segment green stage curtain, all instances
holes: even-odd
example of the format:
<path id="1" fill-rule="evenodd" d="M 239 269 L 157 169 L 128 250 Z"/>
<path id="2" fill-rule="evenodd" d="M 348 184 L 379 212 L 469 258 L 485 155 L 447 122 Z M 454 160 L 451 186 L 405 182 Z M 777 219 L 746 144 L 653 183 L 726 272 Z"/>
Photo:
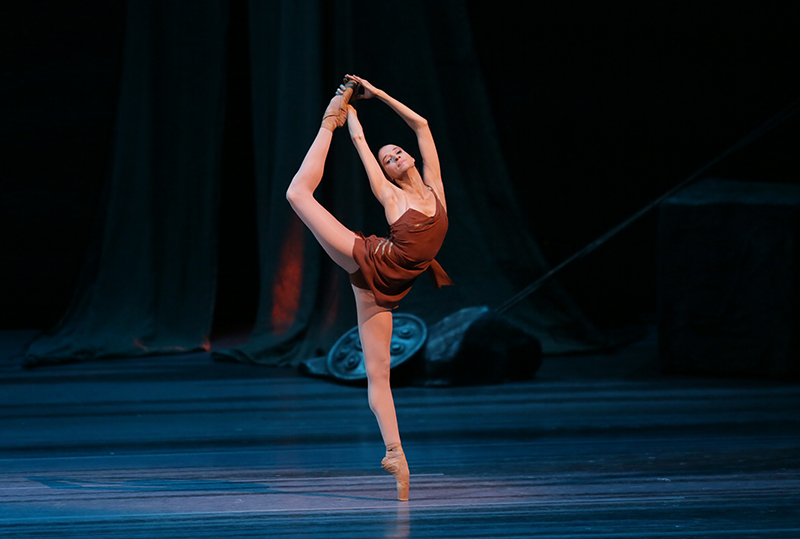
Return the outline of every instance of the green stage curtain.
<path id="1" fill-rule="evenodd" d="M 437 259 L 457 285 L 436 290 L 426 275 L 421 276 L 399 308 L 432 323 L 466 306 L 497 306 L 545 272 L 546 264 L 520 215 L 525 202 L 516 200 L 494 129 L 487 91 L 502 91 L 502 81 L 484 82 L 473 46 L 464 0 L 355 3 L 347 0 L 249 0 L 248 9 L 259 263 L 259 311 L 250 339 L 242 345 L 215 353 L 216 359 L 271 365 L 296 365 L 300 360 L 324 354 L 341 334 L 357 323 L 348 276 L 331 262 L 287 204 L 284 193 L 317 132 L 324 107 L 347 72 L 363 76 L 428 118 L 440 153 L 451 230 Z M 27 355 L 30 362 L 193 351 L 206 347 L 214 305 L 216 258 L 216 219 L 225 79 L 225 55 L 228 6 L 224 0 L 130 0 L 128 9 L 126 47 L 112 172 L 103 223 L 72 306 L 58 326 L 34 342 Z M 345 128 L 336 132 L 318 198 L 346 227 L 368 234 L 387 234 L 388 227 Z M 541 338 L 545 353 L 573 352 L 602 346 L 602 339 L 562 291 L 551 282 L 507 314 Z M 395 113 L 375 99 L 357 105 L 372 150 L 392 142 L 419 157 L 413 133 Z"/>
<path id="2" fill-rule="evenodd" d="M 124 62 L 115 133 L 113 165 L 98 231 L 72 304 L 58 325 L 32 343 L 27 353 L 28 364 L 36 364 L 106 357 L 174 353 L 207 349 L 214 301 L 216 262 L 216 210 L 224 97 L 224 56 L 228 9 L 226 0 L 129 0 L 127 8 Z"/>

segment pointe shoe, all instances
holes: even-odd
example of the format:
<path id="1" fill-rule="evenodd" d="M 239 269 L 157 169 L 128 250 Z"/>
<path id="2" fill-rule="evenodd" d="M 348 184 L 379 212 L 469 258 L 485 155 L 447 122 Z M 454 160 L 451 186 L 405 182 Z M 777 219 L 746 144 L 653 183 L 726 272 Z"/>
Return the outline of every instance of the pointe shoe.
<path id="1" fill-rule="evenodd" d="M 407 501 L 409 488 L 409 471 L 406 459 L 404 453 L 400 444 L 393 444 L 387 447 L 386 455 L 381 462 L 382 468 L 393 475 L 396 481 L 397 494 L 399 501 Z"/>
<path id="2" fill-rule="evenodd" d="M 347 117 L 347 106 L 351 97 L 360 85 L 357 81 L 351 79 L 344 82 L 342 93 L 337 95 L 332 98 L 323 116 L 321 127 L 334 131 L 336 128 L 341 127 L 346 123 Z"/>

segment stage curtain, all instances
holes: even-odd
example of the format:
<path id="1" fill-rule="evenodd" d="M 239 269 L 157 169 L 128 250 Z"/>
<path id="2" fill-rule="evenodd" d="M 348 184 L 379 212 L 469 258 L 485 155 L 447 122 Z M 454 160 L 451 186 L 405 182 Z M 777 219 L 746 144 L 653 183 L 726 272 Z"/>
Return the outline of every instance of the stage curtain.
<path id="1" fill-rule="evenodd" d="M 356 323 L 354 301 L 346 273 L 331 263 L 285 202 L 284 193 L 317 131 L 324 106 L 345 73 L 361 75 L 428 118 L 439 151 L 449 212 L 450 231 L 438 258 L 457 286 L 436 289 L 424 274 L 399 307 L 432 324 L 459 309 L 477 305 L 496 306 L 544 273 L 547 265 L 527 230 L 510 182 L 496 136 L 486 91 L 502 91 L 502 80 L 484 84 L 473 46 L 466 8 L 461 0 L 437 2 L 411 1 L 401 5 L 377 3 L 364 4 L 341 0 L 325 3 L 286 0 L 272 4 L 251 0 L 249 6 L 252 73 L 254 140 L 258 197 L 261 288 L 258 320 L 247 344 L 214 353 L 216 358 L 272 365 L 289 365 L 325 353 L 343 332 Z M 371 193 L 364 171 L 345 129 L 337 130 L 317 198 L 347 227 L 369 234 L 386 234 L 388 229 L 382 209 Z M 550 283 L 506 314 L 541 338 L 545 353 L 565 353 L 602 347 L 604 340 L 555 283 Z M 367 139 L 374 151 L 386 143 L 399 144 L 419 158 L 413 133 L 398 116 L 376 99 L 357 104 Z"/>
<path id="2" fill-rule="evenodd" d="M 216 262 L 216 211 L 224 96 L 224 56 L 228 11 L 227 0 L 129 0 L 127 6 L 123 68 L 115 133 L 113 163 L 98 229 L 73 301 L 59 324 L 33 342 L 27 353 L 27 364 L 35 364 L 117 356 L 176 353 L 207 349 L 214 301 Z"/>
<path id="3" fill-rule="evenodd" d="M 285 198 L 285 191 L 319 128 L 324 96 L 333 94 L 337 86 L 324 76 L 326 54 L 324 13 L 320 2 L 305 0 L 283 0 L 272 2 L 253 0 L 248 5 L 252 92 L 253 135 L 259 253 L 259 309 L 252 336 L 244 345 L 215 353 L 216 358 L 277 365 L 285 365 L 320 352 L 317 348 L 331 339 L 320 338 L 318 333 L 327 331 L 329 337 L 350 324 L 340 318 L 337 296 L 339 288 L 330 280 L 347 276 L 334 273 L 317 242 L 292 210 Z M 336 184 L 326 181 L 318 193 L 322 197 Z"/>
<path id="4" fill-rule="evenodd" d="M 395 4 L 308 0 L 248 1 L 259 264 L 259 310 L 252 334 L 245 344 L 215 353 L 215 359 L 288 366 L 325 353 L 340 335 L 356 323 L 355 306 L 347 275 L 330 261 L 287 204 L 284 193 L 316 133 L 325 106 L 346 72 L 360 74 L 428 118 L 439 150 L 449 211 L 450 231 L 438 259 L 457 285 L 436 290 L 424 274 L 400 306 L 431 324 L 466 306 L 496 306 L 546 271 L 546 264 L 526 228 L 498 145 L 486 91 L 502 91 L 502 81 L 484 82 L 472 44 L 469 20 L 462 0 Z M 216 262 L 216 216 L 224 103 L 225 55 L 228 8 L 226 0 L 132 0 L 128 3 L 125 54 L 113 163 L 103 218 L 73 303 L 58 326 L 35 341 L 27 352 L 30 364 L 104 357 L 187 352 L 207 348 L 214 303 Z M 368 234 L 389 232 L 381 207 L 374 198 L 345 128 L 336 133 L 318 198 L 345 226 Z M 563 353 L 598 348 L 604 340 L 553 282 L 507 314 L 541 338 L 545 353 Z M 387 143 L 399 144 L 419 158 L 413 133 L 397 115 L 376 99 L 357 105 L 368 141 L 374 150 Z"/>

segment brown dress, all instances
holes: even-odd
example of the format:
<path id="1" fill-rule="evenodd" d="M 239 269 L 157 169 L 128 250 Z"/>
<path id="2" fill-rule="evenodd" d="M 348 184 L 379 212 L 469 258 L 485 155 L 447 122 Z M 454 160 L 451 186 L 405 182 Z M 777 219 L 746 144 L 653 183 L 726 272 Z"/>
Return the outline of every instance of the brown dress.
<path id="1" fill-rule="evenodd" d="M 416 278 L 427 270 L 439 287 L 453 283 L 439 264 L 434 259 L 442 244 L 448 228 L 448 217 L 434 191 L 436 201 L 436 211 L 432 217 L 410 208 L 390 226 L 390 234 L 388 238 L 382 238 L 375 236 L 364 237 L 360 232 L 356 232 L 357 236 L 353 250 L 353 258 L 361 268 L 350 276 L 350 281 L 356 287 L 373 291 L 378 305 L 385 308 L 394 309 L 408 292 Z"/>

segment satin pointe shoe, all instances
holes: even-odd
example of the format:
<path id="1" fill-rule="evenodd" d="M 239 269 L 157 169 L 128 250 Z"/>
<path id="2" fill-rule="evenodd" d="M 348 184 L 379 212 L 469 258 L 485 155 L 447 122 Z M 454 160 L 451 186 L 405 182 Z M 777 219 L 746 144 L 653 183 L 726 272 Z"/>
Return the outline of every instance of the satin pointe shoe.
<path id="1" fill-rule="evenodd" d="M 393 475 L 396 481 L 397 495 L 399 501 L 407 501 L 409 488 L 409 471 L 406 459 L 400 443 L 388 446 L 386 452 L 386 456 L 382 459 L 381 464 L 382 468 Z"/>
<path id="2" fill-rule="evenodd" d="M 342 91 L 332 98 L 326 109 L 322 120 L 321 127 L 334 131 L 336 128 L 341 127 L 346 123 L 347 117 L 347 106 L 351 98 L 361 85 L 356 81 L 351 79 L 345 81 L 342 87 Z"/>

